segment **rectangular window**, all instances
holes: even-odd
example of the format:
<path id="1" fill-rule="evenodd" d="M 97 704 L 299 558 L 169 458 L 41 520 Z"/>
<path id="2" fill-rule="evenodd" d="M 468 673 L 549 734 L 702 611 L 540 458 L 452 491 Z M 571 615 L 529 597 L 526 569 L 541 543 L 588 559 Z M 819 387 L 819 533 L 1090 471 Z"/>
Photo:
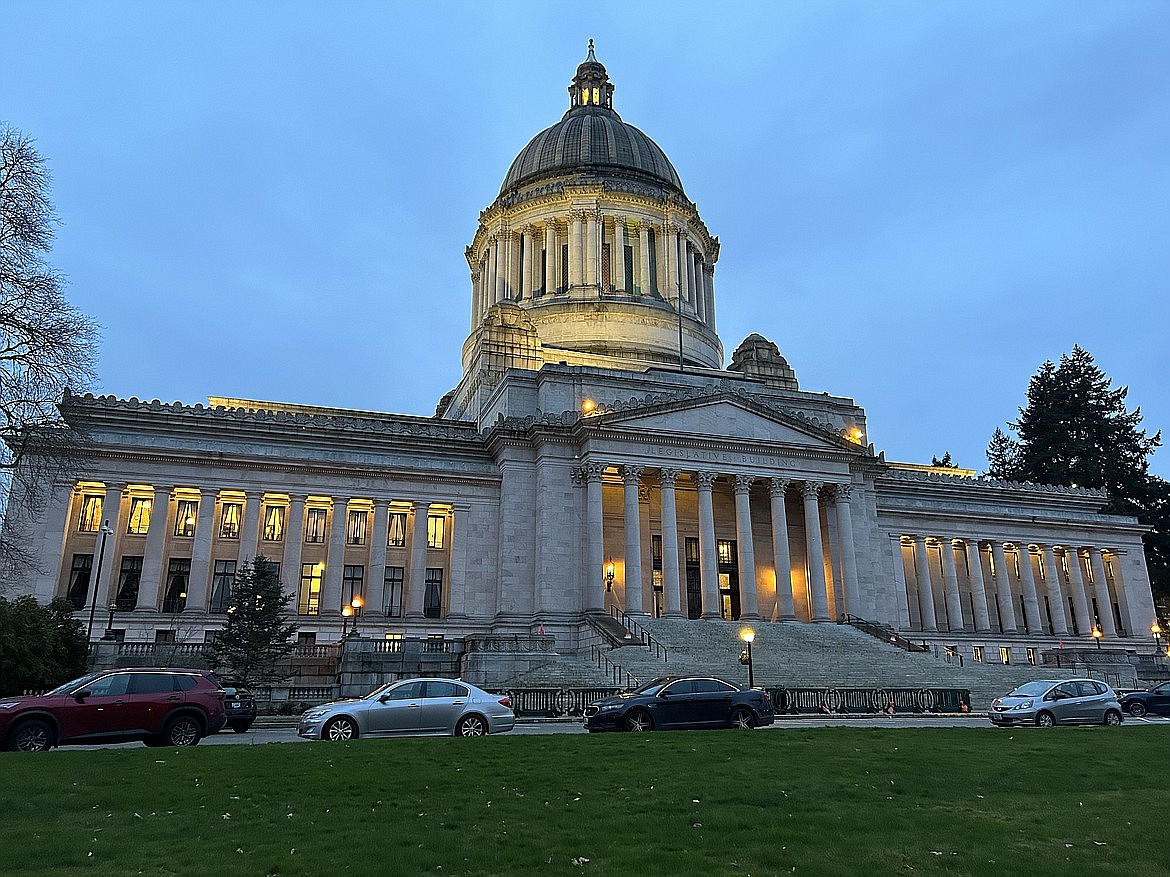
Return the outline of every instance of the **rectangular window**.
<path id="1" fill-rule="evenodd" d="M 610 256 L 610 243 L 602 243 L 601 271 L 601 286 L 603 291 L 608 291 L 612 289 Z"/>
<path id="2" fill-rule="evenodd" d="M 342 594 L 342 605 L 348 605 L 352 607 L 354 598 L 359 598 L 364 604 L 364 567 L 360 565 L 345 565 L 343 569 Z M 357 609 L 360 614 L 361 603 Z"/>
<path id="3" fill-rule="evenodd" d="M 403 597 L 404 567 L 398 566 L 386 566 L 384 576 L 384 590 L 386 597 L 386 615 L 390 617 L 401 617 L 403 613 L 403 607 L 402 603 Z"/>
<path id="4" fill-rule="evenodd" d="M 652 570 L 652 589 L 654 604 L 654 618 L 662 617 L 664 613 L 664 604 L 663 573 L 659 568 Z"/>
<path id="5" fill-rule="evenodd" d="M 1022 547 L 1012 554 L 1012 558 L 1014 567 L 1014 574 L 1017 579 L 1021 579 L 1021 558 L 1025 553 Z"/>
<path id="6" fill-rule="evenodd" d="M 662 539 L 661 535 L 654 534 L 651 538 L 651 549 L 653 569 L 662 570 Z"/>
<path id="7" fill-rule="evenodd" d="M 1000 647 L 1000 655 L 1001 663 L 1005 665 L 1009 665 L 1012 663 L 1011 658 L 1011 651 L 1009 647 Z"/>
<path id="8" fill-rule="evenodd" d="M 973 647 L 973 659 L 975 663 L 985 663 L 985 646 L 977 645 Z"/>
<path id="9" fill-rule="evenodd" d="M 242 513 L 242 504 L 233 502 L 222 504 L 220 538 L 235 540 L 239 539 L 240 533 Z"/>
<path id="10" fill-rule="evenodd" d="M 99 494 L 84 494 L 81 500 L 78 527 L 78 532 L 97 532 L 101 525 L 103 505 L 103 496 Z"/>
<path id="11" fill-rule="evenodd" d="M 235 577 L 237 561 L 233 560 L 216 560 L 214 564 L 214 573 L 211 600 L 209 611 L 217 614 L 226 613 L 230 604 L 232 587 Z"/>
<path id="12" fill-rule="evenodd" d="M 688 537 L 685 542 L 685 551 L 686 563 L 691 564 L 698 564 L 700 559 L 699 556 L 699 539 Z"/>
<path id="13" fill-rule="evenodd" d="M 346 544 L 351 545 L 364 545 L 366 541 L 366 533 L 368 517 L 368 512 L 364 510 L 352 510 L 348 512 L 347 521 Z"/>
<path id="14" fill-rule="evenodd" d="M 634 277 L 634 262 L 633 247 L 625 244 L 624 249 L 625 256 L 624 275 L 623 279 L 624 285 L 624 289 L 629 293 L 636 293 L 642 291 L 636 288 Z"/>
<path id="15" fill-rule="evenodd" d="M 93 563 L 93 554 L 73 554 L 67 593 L 67 599 L 75 608 L 80 609 L 87 604 L 89 597 L 89 586 Z"/>
<path id="16" fill-rule="evenodd" d="M 570 280 L 569 265 L 569 248 L 567 243 L 562 245 L 561 250 L 561 270 L 560 275 L 561 281 L 558 292 L 566 292 L 568 288 Z"/>
<path id="17" fill-rule="evenodd" d="M 138 599 L 141 573 L 143 562 L 143 556 L 124 556 L 121 560 L 118 585 L 115 600 L 116 610 L 121 611 L 131 611 L 136 608 Z"/>
<path id="18" fill-rule="evenodd" d="M 722 565 L 731 565 L 734 563 L 733 554 L 733 542 L 729 540 L 717 540 L 717 553 L 718 563 Z"/>
<path id="19" fill-rule="evenodd" d="M 444 545 L 445 516 L 441 515 L 428 515 L 427 522 L 428 532 L 428 549 L 442 549 Z"/>
<path id="20" fill-rule="evenodd" d="M 1041 583 L 1045 582 L 1046 578 L 1046 568 L 1047 564 L 1042 559 L 1038 566 L 1039 574 L 1038 578 Z"/>
<path id="21" fill-rule="evenodd" d="M 276 542 L 282 542 L 284 538 L 285 526 L 286 507 L 279 505 L 267 505 L 264 512 L 264 532 L 263 537 L 265 541 Z"/>
<path id="22" fill-rule="evenodd" d="M 191 565 L 191 560 L 187 558 L 174 558 L 169 561 L 167 576 L 167 582 L 162 609 L 163 613 L 178 613 L 183 611 L 186 606 L 188 585 Z"/>
<path id="23" fill-rule="evenodd" d="M 388 522 L 388 538 L 387 543 L 388 547 L 405 547 L 406 543 L 406 523 L 407 515 L 403 512 L 390 512 Z"/>
<path id="24" fill-rule="evenodd" d="M 542 250 L 540 257 L 540 271 L 541 275 L 540 280 L 539 287 L 534 293 L 534 297 L 539 297 L 543 295 L 547 292 L 548 263 L 547 256 L 548 250 Z"/>
<path id="25" fill-rule="evenodd" d="M 649 274 L 650 289 L 645 291 L 646 294 L 658 293 L 657 260 L 656 256 L 657 250 L 655 230 L 649 228 L 647 237 L 648 241 L 648 250 Z"/>
<path id="26" fill-rule="evenodd" d="M 328 510 L 323 508 L 309 508 L 307 514 L 304 543 L 323 544 L 326 540 Z"/>
<path id="27" fill-rule="evenodd" d="M 199 502 L 195 500 L 178 500 L 174 536 L 193 537 L 195 533 Z"/>
<path id="28" fill-rule="evenodd" d="M 298 594 L 298 615 L 319 615 L 322 579 L 324 564 L 304 563 L 302 567 L 300 583 Z"/>
<path id="29" fill-rule="evenodd" d="M 1027 661 L 1028 664 L 1033 666 L 1037 664 L 1037 649 L 1033 647 L 1029 647 L 1026 651 Z"/>
<path id="30" fill-rule="evenodd" d="M 426 573 L 424 595 L 424 617 L 429 618 L 441 618 L 442 602 L 443 569 L 439 568 L 427 568 Z"/>
<path id="31" fill-rule="evenodd" d="M 1089 563 L 1084 567 L 1087 573 L 1087 579 L 1089 584 L 1095 584 L 1095 576 L 1093 564 Z"/>
<path id="32" fill-rule="evenodd" d="M 127 528 L 127 533 L 133 535 L 144 535 L 148 533 L 150 512 L 153 501 L 147 497 L 132 497 Z"/>

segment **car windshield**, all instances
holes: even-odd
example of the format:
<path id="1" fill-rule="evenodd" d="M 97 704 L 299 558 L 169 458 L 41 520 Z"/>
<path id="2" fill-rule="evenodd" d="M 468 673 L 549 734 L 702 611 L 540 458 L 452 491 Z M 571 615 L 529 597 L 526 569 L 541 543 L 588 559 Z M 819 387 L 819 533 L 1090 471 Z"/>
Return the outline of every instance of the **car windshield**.
<path id="1" fill-rule="evenodd" d="M 671 677 L 660 677 L 649 681 L 636 688 L 632 693 L 636 695 L 656 695 L 671 679 Z"/>
<path id="2" fill-rule="evenodd" d="M 55 695 L 67 693 L 83 686 L 94 679 L 101 674 L 95 673 L 91 673 L 84 676 L 69 681 L 46 693 L 48 695 Z"/>
<path id="3" fill-rule="evenodd" d="M 1023 697 L 1044 695 L 1053 684 L 1047 681 L 1033 681 L 1024 684 L 1015 689 L 1006 696 L 1012 697 Z"/>

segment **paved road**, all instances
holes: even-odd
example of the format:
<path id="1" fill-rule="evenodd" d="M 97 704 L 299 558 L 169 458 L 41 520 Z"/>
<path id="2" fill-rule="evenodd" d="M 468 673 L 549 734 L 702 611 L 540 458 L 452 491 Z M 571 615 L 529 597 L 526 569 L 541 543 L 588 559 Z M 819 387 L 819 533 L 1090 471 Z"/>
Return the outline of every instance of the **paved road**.
<path id="1" fill-rule="evenodd" d="M 986 728 L 991 726 L 983 715 L 961 716 L 895 716 L 853 717 L 815 716 L 795 718 L 785 717 L 778 719 L 774 725 L 759 730 L 767 733 L 795 728 L 833 727 L 900 728 L 964 727 Z M 220 733 L 204 739 L 200 745 L 254 745 L 272 743 L 310 742 L 297 737 L 293 726 L 277 727 L 256 727 L 246 733 L 238 734 L 230 732 Z M 585 734 L 583 727 L 578 722 L 537 722 L 518 724 L 511 735 Z M 1141 719 L 1126 717 L 1123 728 L 1163 725 L 1170 725 L 1170 717 L 1146 717 Z M 81 747 L 65 747 L 61 749 L 131 748 L 144 746 L 141 742 Z"/>

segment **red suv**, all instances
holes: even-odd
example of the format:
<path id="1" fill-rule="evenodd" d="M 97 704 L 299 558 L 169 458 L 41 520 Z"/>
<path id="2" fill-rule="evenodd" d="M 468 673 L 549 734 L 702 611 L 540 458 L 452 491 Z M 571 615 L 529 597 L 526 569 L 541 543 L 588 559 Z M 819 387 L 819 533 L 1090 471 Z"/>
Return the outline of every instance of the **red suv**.
<path id="1" fill-rule="evenodd" d="M 192 746 L 206 735 L 219 730 L 226 722 L 223 688 L 209 671 L 168 668 L 136 668 L 95 672 L 78 678 L 40 696 L 0 698 L 0 744 L 5 750 L 43 751 L 57 745 L 142 740 L 149 746 Z"/>

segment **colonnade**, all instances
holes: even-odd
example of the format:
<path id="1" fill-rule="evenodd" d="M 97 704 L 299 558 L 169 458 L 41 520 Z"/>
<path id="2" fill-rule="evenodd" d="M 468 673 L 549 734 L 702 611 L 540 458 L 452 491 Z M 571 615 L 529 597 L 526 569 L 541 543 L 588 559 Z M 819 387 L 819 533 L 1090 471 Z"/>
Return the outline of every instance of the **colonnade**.
<path id="1" fill-rule="evenodd" d="M 63 527 L 65 534 L 58 592 L 71 596 L 76 555 L 102 559 L 90 574 L 98 577 L 100 594 L 86 584 L 85 601 L 96 600 L 98 606 L 116 605 L 118 611 L 210 610 L 217 576 L 233 574 L 259 554 L 281 565 L 281 579 L 305 615 L 337 616 L 353 596 L 361 596 L 364 615 L 403 615 L 408 619 L 432 616 L 424 602 L 428 583 L 448 614 L 461 614 L 463 595 L 450 588 L 451 569 L 462 569 L 464 546 L 455 537 L 456 516 L 464 507 L 415 499 L 304 494 L 209 486 L 156 487 L 113 483 L 75 487 Z M 110 527 L 104 537 L 92 521 L 82 520 L 85 503 L 101 496 L 100 521 Z M 173 567 L 183 570 L 181 601 L 167 606 Z M 128 605 L 123 595 L 137 590 L 136 599 Z M 313 600 L 306 599 L 305 588 L 312 589 Z M 317 510 L 324 518 L 308 518 Z"/>
<path id="2" fill-rule="evenodd" d="M 939 630 L 1016 633 L 1089 636 L 1096 627 L 1107 638 L 1120 634 L 1108 581 L 1113 578 L 1122 614 L 1125 610 L 1123 584 L 1117 580 L 1120 565 L 1111 563 L 1101 547 L 987 540 L 972 536 L 957 537 L 893 534 L 896 550 L 894 569 L 898 587 L 909 597 L 902 550 L 906 546 L 913 552 L 913 576 L 920 628 L 925 631 Z M 965 562 L 970 600 L 963 604 L 956 562 L 956 551 Z M 939 561 L 937 572 L 930 559 L 931 550 L 937 550 Z M 946 617 L 940 619 L 935 607 L 941 602 Z"/>
<path id="3" fill-rule="evenodd" d="M 860 594 L 852 529 L 852 485 L 699 470 L 685 472 L 697 494 L 697 530 L 703 618 L 721 618 L 713 490 L 719 479 L 729 480 L 734 499 L 737 560 L 742 619 L 760 618 L 760 599 L 757 589 L 762 577 L 756 560 L 750 494 L 754 482 L 766 482 L 769 493 L 770 526 L 776 589 L 774 618 L 796 620 L 788 526 L 787 493 L 790 485 L 798 490 L 804 516 L 805 555 L 808 560 L 806 574 L 811 621 L 833 621 L 825 562 L 825 539 L 821 524 L 821 502 L 829 503 L 836 518 L 845 612 L 860 613 Z M 656 482 L 661 496 L 662 570 L 664 613 L 667 617 L 684 617 L 687 600 L 686 584 L 680 571 L 679 530 L 676 490 L 685 471 L 677 468 L 659 467 L 656 480 L 645 476 L 646 466 L 625 463 L 617 468 L 622 481 L 625 583 L 625 612 L 645 615 L 643 600 L 645 576 L 641 561 L 644 538 L 638 511 L 639 490 Z M 605 602 L 602 484 L 608 467 L 593 461 L 578 468 L 576 478 L 586 487 L 586 610 L 603 610 Z"/>
<path id="4" fill-rule="evenodd" d="M 660 222 L 606 214 L 596 210 L 572 210 L 566 219 L 526 224 L 514 229 L 506 226 L 486 237 L 472 264 L 472 326 L 477 325 L 492 305 L 505 301 L 519 301 L 586 288 L 635 295 L 659 295 L 677 306 L 681 296 L 683 310 L 713 329 L 715 321 L 713 283 L 714 263 L 706 258 L 704 248 L 689 235 L 685 224 L 668 220 Z M 635 262 L 627 272 L 626 247 L 630 246 Z M 562 247 L 567 246 L 567 266 L 562 265 Z M 627 289 L 627 273 L 632 276 L 633 288 Z M 603 254 L 607 248 L 610 257 L 607 264 Z"/>

